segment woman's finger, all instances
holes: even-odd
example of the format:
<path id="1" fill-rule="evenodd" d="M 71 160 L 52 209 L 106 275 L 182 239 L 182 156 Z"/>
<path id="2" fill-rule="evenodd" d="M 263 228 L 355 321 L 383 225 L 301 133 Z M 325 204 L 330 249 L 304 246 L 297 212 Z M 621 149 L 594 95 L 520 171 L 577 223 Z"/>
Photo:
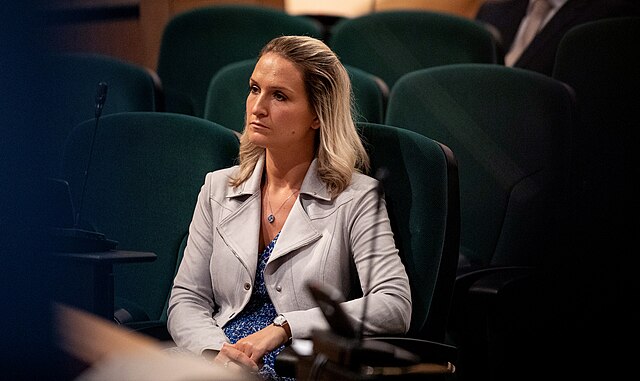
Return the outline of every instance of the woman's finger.
<path id="1" fill-rule="evenodd" d="M 234 345 L 225 343 L 221 349 L 220 354 L 225 356 L 225 357 L 232 362 L 226 362 L 226 360 L 221 364 L 226 365 L 228 369 L 233 363 L 239 366 L 252 371 L 258 371 L 258 365 L 248 356 L 241 350 L 235 347 Z"/>
<path id="2" fill-rule="evenodd" d="M 239 350 L 241 351 L 249 357 L 251 357 L 254 352 L 254 347 L 252 343 L 250 342 L 243 341 L 241 342 L 236 343 L 235 347 Z"/>

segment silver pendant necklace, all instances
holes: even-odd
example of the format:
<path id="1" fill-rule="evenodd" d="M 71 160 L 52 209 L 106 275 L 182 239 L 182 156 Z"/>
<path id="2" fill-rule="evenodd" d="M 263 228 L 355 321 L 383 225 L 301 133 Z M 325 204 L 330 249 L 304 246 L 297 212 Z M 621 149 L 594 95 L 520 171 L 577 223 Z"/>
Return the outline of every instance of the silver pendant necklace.
<path id="1" fill-rule="evenodd" d="M 269 187 L 265 187 L 266 196 L 267 202 L 270 212 L 270 213 L 267 217 L 267 221 L 271 224 L 273 224 L 275 220 L 275 215 L 279 212 L 289 199 L 299 191 L 295 190 L 288 196 L 274 213 L 270 203 L 268 188 Z"/>

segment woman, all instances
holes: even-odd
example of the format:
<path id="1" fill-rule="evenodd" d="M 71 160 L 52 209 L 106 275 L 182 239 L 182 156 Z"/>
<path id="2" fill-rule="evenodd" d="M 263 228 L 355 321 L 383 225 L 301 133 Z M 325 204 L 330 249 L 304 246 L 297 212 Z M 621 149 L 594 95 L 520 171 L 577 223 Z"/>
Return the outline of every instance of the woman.
<path id="1" fill-rule="evenodd" d="M 395 246 L 384 202 L 378 203 L 377 181 L 360 173 L 368 168 L 368 158 L 356 130 L 351 113 L 351 86 L 347 72 L 333 52 L 320 40 L 301 36 L 283 36 L 270 41 L 262 50 L 250 79 L 246 108 L 245 128 L 241 138 L 239 165 L 208 174 L 199 195 L 183 260 L 175 279 L 169 305 L 168 328 L 176 344 L 226 367 L 238 367 L 258 372 L 266 379 L 278 378 L 273 369 L 275 357 L 291 339 L 310 337 L 313 329 L 328 329 L 328 324 L 307 289 L 307 281 L 313 281 L 335 287 L 351 300 L 342 304 L 355 323 L 360 321 L 365 295 L 368 300 L 364 334 L 401 334 L 408 330 L 411 313 L 411 302 L 408 278 Z"/>

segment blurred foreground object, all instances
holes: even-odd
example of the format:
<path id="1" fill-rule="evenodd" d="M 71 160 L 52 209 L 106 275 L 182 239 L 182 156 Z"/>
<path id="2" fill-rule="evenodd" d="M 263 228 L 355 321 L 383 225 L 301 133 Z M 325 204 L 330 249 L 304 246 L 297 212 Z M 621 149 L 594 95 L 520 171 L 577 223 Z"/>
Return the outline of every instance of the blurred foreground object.
<path id="1" fill-rule="evenodd" d="M 228 370 L 194 355 L 182 354 L 169 354 L 162 343 L 137 333 L 123 329 L 106 320 L 91 314 L 63 305 L 55 305 L 55 325 L 57 346 L 71 358 L 88 367 L 75 379 L 84 381 L 103 380 L 130 380 L 134 379 L 173 380 L 250 380 L 253 376 Z"/>

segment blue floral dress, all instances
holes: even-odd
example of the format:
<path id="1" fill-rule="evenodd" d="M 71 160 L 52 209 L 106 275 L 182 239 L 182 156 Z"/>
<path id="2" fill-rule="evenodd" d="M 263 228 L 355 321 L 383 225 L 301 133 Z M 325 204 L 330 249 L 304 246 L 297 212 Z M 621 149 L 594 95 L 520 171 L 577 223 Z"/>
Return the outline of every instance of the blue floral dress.
<path id="1" fill-rule="evenodd" d="M 272 252 L 279 235 L 279 232 L 270 243 L 265 248 L 258 259 L 258 263 L 254 288 L 249 302 L 242 312 L 239 314 L 223 328 L 225 334 L 232 344 L 237 342 L 237 341 L 270 325 L 277 314 L 267 292 L 264 279 L 264 270 L 267 262 Z M 258 375 L 264 380 L 287 381 L 287 380 L 294 381 L 296 378 L 282 377 L 278 376 L 274 369 L 274 365 L 276 357 L 285 347 L 281 346 L 264 355 L 263 361 L 264 365 L 259 370 Z"/>

